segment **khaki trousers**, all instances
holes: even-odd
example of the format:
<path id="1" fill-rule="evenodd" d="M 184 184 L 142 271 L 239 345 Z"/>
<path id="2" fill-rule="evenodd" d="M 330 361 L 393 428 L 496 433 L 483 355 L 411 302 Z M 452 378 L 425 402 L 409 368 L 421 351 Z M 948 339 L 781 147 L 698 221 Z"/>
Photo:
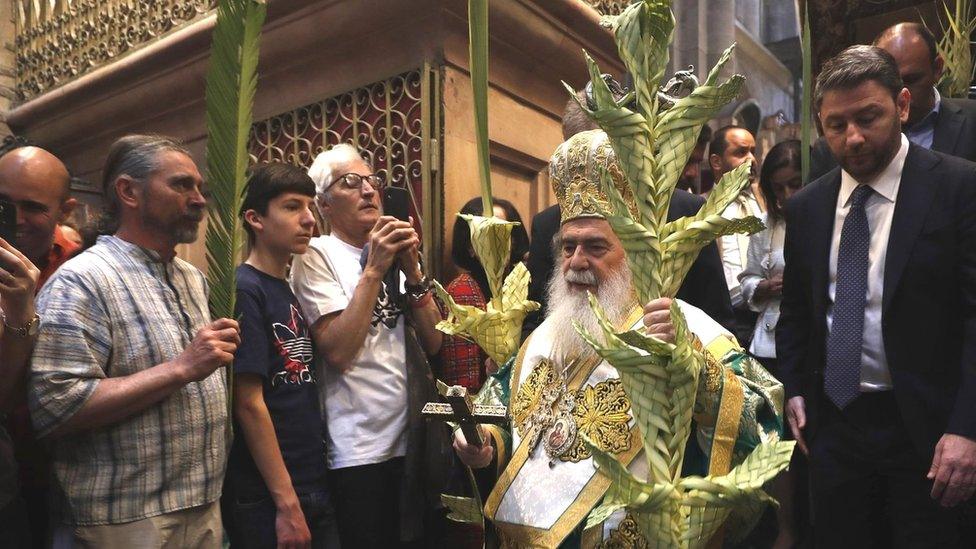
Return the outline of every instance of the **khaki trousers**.
<path id="1" fill-rule="evenodd" d="M 77 548 L 106 549 L 116 548 L 135 549 L 180 549 L 185 548 L 218 549 L 222 548 L 223 536 L 219 501 L 208 504 L 122 524 L 90 526 L 80 526 L 73 529 L 73 546 Z"/>

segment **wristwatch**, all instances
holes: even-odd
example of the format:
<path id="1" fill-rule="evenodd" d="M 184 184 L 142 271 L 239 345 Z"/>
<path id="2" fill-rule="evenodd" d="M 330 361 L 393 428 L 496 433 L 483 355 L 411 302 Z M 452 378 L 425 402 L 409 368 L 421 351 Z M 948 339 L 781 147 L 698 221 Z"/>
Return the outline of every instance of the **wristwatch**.
<path id="1" fill-rule="evenodd" d="M 2 321 L 6 331 L 17 337 L 22 338 L 31 337 L 37 334 L 40 318 L 36 312 L 31 319 L 24 325 L 19 327 L 12 326 L 8 324 L 5 315 Z"/>
<path id="2" fill-rule="evenodd" d="M 409 298 L 415 301 L 419 300 L 430 291 L 432 285 L 430 277 L 424 276 L 418 284 L 411 284 L 405 283 L 404 286 Z"/>

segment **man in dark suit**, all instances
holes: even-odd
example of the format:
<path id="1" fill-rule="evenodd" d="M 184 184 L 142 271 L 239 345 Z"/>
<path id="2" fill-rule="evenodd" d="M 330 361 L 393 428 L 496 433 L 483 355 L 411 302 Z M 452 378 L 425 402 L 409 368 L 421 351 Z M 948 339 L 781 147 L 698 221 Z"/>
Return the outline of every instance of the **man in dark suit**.
<path id="1" fill-rule="evenodd" d="M 712 243 L 702 249 L 679 290 L 677 297 L 701 309 L 711 317 L 731 331 L 735 325 L 735 318 L 732 310 L 730 297 L 725 285 L 724 272 L 716 244 Z M 542 304 L 540 310 L 529 315 L 523 324 L 523 339 L 543 320 L 546 302 L 546 289 L 554 267 L 552 240 L 560 226 L 560 210 L 558 204 L 544 209 L 533 217 L 529 258 L 527 266 L 531 276 L 529 298 Z M 695 215 L 704 203 L 704 198 L 679 189 L 673 193 L 669 207 L 668 220 Z M 578 132 L 596 128 L 572 99 L 567 105 L 563 120 L 563 135 L 567 139 Z M 683 171 L 682 179 L 698 178 L 699 163 L 705 153 L 701 150 L 689 158 L 689 165 L 695 163 Z M 703 149 L 707 139 L 697 143 Z"/>
<path id="2" fill-rule="evenodd" d="M 888 28 L 878 35 L 874 44 L 890 53 L 895 60 L 904 83 L 912 96 L 908 119 L 903 129 L 911 142 L 924 148 L 976 161 L 976 101 L 941 97 L 935 86 L 942 76 L 944 61 L 937 51 L 935 38 L 929 30 L 919 23 L 901 23 Z M 821 138 L 814 145 L 811 158 L 810 181 L 816 179 L 837 166 L 825 139 Z"/>
<path id="3" fill-rule="evenodd" d="M 851 46 L 826 63 L 816 82 L 815 101 L 828 145 L 840 165 L 804 188 L 788 202 L 783 302 L 777 332 L 777 352 L 787 396 L 787 421 L 800 447 L 810 458 L 815 543 L 821 547 L 958 547 L 955 506 L 972 496 L 976 479 L 976 195 L 976 164 L 910 144 L 900 127 L 909 117 L 909 97 L 891 55 L 876 46 Z"/>

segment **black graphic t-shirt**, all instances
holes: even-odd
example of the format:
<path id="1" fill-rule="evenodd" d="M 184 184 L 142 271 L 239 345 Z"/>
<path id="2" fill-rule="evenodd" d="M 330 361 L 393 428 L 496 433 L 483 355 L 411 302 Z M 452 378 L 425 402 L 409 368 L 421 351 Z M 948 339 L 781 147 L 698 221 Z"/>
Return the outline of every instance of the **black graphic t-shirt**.
<path id="1" fill-rule="evenodd" d="M 234 366 L 235 375 L 254 374 L 262 377 L 264 399 L 273 423 L 283 459 L 297 493 L 325 490 L 326 462 L 324 422 L 320 411 L 314 366 L 313 347 L 307 323 L 287 282 L 264 273 L 244 263 L 237 270 L 236 314 L 241 327 L 241 343 L 235 355 Z M 268 495 L 268 490 L 252 458 L 241 428 L 235 419 L 235 436 L 228 466 L 228 487 L 238 499 L 251 499 Z"/>

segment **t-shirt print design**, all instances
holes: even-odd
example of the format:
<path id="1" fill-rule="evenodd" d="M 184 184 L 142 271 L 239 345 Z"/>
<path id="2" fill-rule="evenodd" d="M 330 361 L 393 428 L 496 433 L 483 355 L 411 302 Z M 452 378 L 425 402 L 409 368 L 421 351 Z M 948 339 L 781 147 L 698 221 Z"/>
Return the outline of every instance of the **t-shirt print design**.
<path id="1" fill-rule="evenodd" d="M 290 305 L 291 317 L 287 325 L 276 322 L 272 324 L 276 350 L 285 359 L 282 371 L 275 373 L 271 381 L 272 387 L 276 387 L 283 383 L 299 385 L 306 383 L 315 383 L 314 371 L 311 367 L 313 360 L 312 343 L 308 333 L 307 323 L 295 304 Z"/>
<path id="2" fill-rule="evenodd" d="M 403 310 L 389 295 L 386 289 L 386 284 L 383 282 L 379 292 L 371 321 L 371 327 L 375 328 L 381 321 L 388 329 L 394 329 L 397 324 L 399 316 L 403 314 Z"/>

